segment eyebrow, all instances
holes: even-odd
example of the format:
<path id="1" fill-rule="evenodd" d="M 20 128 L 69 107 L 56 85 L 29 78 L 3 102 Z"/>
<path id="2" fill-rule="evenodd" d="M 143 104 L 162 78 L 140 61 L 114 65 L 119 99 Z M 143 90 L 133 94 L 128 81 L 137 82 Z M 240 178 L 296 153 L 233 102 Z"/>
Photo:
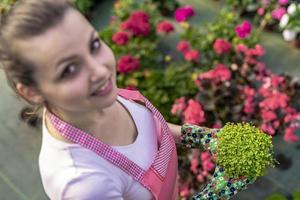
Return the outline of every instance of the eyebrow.
<path id="1" fill-rule="evenodd" d="M 63 63 L 69 60 L 76 58 L 76 55 L 71 55 L 66 57 L 65 57 L 59 60 L 56 65 L 56 69 Z M 90 48 L 90 46 L 94 38 L 95 33 L 98 33 L 94 30 L 93 30 L 90 37 L 88 44 L 88 48 Z"/>

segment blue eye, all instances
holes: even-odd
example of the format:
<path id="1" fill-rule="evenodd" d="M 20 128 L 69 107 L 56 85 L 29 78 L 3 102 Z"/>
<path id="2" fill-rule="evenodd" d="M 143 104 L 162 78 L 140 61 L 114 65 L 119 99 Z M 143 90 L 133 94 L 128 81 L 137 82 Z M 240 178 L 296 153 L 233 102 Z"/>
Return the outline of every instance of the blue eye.
<path id="1" fill-rule="evenodd" d="M 101 45 L 101 43 L 98 37 L 97 39 L 96 37 L 95 41 L 94 39 L 91 45 L 91 52 L 94 52 L 100 49 Z"/>
<path id="2" fill-rule="evenodd" d="M 67 66 L 63 71 L 60 77 L 62 79 L 67 78 L 73 75 L 74 75 L 74 74 L 76 71 L 77 70 L 75 65 L 73 64 L 71 64 Z"/>

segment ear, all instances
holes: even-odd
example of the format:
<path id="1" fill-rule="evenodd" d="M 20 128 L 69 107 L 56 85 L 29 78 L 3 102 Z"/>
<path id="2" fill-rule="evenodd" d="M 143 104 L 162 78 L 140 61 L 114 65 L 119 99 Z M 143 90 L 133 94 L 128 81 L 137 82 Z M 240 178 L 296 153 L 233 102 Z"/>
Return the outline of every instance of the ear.
<path id="1" fill-rule="evenodd" d="M 27 86 L 21 83 L 17 83 L 16 86 L 16 88 L 19 94 L 28 101 L 35 104 L 39 104 L 43 102 L 44 100 L 43 96 L 37 91 L 37 89 L 31 86 Z"/>

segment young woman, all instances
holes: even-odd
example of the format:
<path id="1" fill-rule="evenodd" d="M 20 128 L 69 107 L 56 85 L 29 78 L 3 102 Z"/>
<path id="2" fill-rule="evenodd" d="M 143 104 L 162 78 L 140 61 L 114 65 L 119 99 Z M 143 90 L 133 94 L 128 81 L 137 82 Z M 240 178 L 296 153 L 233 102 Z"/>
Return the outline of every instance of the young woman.
<path id="1" fill-rule="evenodd" d="M 97 32 L 85 18 L 66 0 L 19 0 L 8 13 L 1 17 L 0 38 L 0 61 L 10 84 L 15 91 L 26 100 L 37 107 L 43 108 L 43 137 L 39 160 L 39 167 L 43 185 L 48 196 L 52 199 L 115 199 L 137 199 L 141 200 L 152 199 L 168 200 L 177 199 L 177 158 L 175 146 L 175 140 L 179 142 L 180 138 L 181 127 L 173 124 L 167 124 L 159 112 L 153 107 L 151 103 L 138 92 L 118 89 L 116 85 L 116 63 L 114 55 L 110 48 L 100 39 Z M 182 140 L 192 142 L 192 139 L 183 135 Z"/>

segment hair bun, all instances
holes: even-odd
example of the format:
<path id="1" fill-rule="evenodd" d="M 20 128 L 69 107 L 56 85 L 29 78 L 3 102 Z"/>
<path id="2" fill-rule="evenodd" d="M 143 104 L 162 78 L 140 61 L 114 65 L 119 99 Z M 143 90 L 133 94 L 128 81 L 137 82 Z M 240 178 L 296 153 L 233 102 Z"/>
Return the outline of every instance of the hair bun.
<path id="1" fill-rule="evenodd" d="M 32 127 L 39 128 L 41 124 L 41 117 L 37 114 L 35 109 L 31 107 L 26 106 L 26 107 L 23 108 L 20 113 L 20 119 L 24 122 L 31 126 Z"/>

